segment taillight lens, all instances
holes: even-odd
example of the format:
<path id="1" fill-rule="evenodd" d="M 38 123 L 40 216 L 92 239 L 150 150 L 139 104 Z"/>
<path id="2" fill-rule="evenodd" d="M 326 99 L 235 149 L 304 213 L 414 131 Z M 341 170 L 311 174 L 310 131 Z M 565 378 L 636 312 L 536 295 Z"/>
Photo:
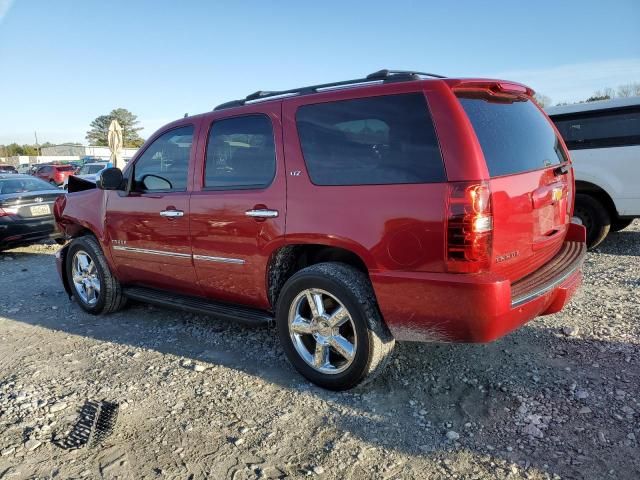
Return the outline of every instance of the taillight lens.
<path id="1" fill-rule="evenodd" d="M 0 208 L 0 217 L 12 216 L 17 215 L 18 211 L 18 207 L 3 207 L 5 208 Z"/>
<path id="2" fill-rule="evenodd" d="M 452 272 L 475 273 L 487 269 L 490 264 L 492 242 L 493 220 L 491 206 L 491 194 L 488 184 L 483 182 L 458 182 L 449 184 L 448 212 L 447 227 L 447 269 Z"/>

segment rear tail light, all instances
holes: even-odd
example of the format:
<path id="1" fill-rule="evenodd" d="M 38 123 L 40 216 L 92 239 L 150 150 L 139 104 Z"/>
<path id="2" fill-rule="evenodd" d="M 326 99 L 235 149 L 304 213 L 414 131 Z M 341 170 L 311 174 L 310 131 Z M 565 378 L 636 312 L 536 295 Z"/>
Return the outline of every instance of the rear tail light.
<path id="1" fill-rule="evenodd" d="M 451 272 L 474 273 L 487 269 L 490 265 L 492 241 L 493 221 L 491 206 L 491 194 L 488 184 L 481 182 L 458 182 L 449 184 L 448 212 L 447 225 L 447 270 Z"/>
<path id="2" fill-rule="evenodd" d="M 3 207 L 5 208 L 0 208 L 0 217 L 4 217 L 17 215 L 18 211 L 18 207 Z"/>

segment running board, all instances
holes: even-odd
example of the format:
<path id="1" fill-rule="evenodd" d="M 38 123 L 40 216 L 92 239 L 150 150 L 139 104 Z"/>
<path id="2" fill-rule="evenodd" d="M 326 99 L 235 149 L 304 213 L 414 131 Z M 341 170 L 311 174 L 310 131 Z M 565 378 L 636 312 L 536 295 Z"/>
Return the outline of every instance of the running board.
<path id="1" fill-rule="evenodd" d="M 235 305 L 220 303 L 202 298 L 176 294 L 164 291 L 141 287 L 127 287 L 123 292 L 125 296 L 133 300 L 185 311 L 213 316 L 221 319 L 230 320 L 254 326 L 261 325 L 266 325 L 272 322 L 274 319 L 273 315 L 265 311 Z"/>

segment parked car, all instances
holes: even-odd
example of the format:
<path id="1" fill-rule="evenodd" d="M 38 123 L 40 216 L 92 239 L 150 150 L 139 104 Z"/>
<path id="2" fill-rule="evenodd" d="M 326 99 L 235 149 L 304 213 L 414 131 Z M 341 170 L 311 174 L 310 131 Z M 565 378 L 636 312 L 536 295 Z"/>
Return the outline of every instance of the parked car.
<path id="1" fill-rule="evenodd" d="M 62 236 L 56 226 L 53 214 L 53 204 L 55 199 L 62 195 L 59 189 L 53 187 L 48 183 L 28 175 L 0 173 L 0 250 L 8 249 L 46 239 L 58 239 Z"/>
<path id="2" fill-rule="evenodd" d="M 73 165 L 42 165 L 35 171 L 35 176 L 55 186 L 62 186 L 68 177 L 73 174 L 74 170 Z"/>
<path id="3" fill-rule="evenodd" d="M 98 174 L 110 164 L 107 162 L 97 162 L 95 163 L 87 163 L 80 167 L 73 175 L 84 180 L 87 180 L 95 182 Z M 70 177 L 66 177 L 63 184 L 63 188 L 67 189 L 69 178 Z"/>
<path id="4" fill-rule="evenodd" d="M 30 167 L 31 169 L 31 166 L 27 164 L 25 165 L 21 165 L 17 168 L 17 172 L 21 174 L 30 174 L 31 172 Z"/>
<path id="5" fill-rule="evenodd" d="M 610 231 L 622 230 L 631 224 L 634 219 L 640 216 L 640 97 L 631 97 L 547 108 L 547 112 L 555 123 L 571 153 L 576 179 L 575 214 L 587 228 L 587 245 L 594 248 L 602 242 Z"/>
<path id="6" fill-rule="evenodd" d="M 123 170 L 104 169 L 97 182 L 56 201 L 55 216 L 70 242 L 56 255 L 63 286 L 88 313 L 101 314 L 115 311 L 132 299 L 258 324 L 275 321 L 283 349 L 294 367 L 309 380 L 329 389 L 348 389 L 382 370 L 396 341 L 491 342 L 537 316 L 557 312 L 565 305 L 581 282 L 581 265 L 585 251 L 585 227 L 571 223 L 574 194 L 573 172 L 566 149 L 549 120 L 533 100 L 531 89 L 513 82 L 446 78 L 434 75 L 384 70 L 359 79 L 277 92 L 258 92 L 204 114 L 179 119 L 156 132 Z"/>
<path id="7" fill-rule="evenodd" d="M 11 165 L 0 165 L 0 174 L 5 173 L 17 173 L 17 171 L 15 167 Z"/>

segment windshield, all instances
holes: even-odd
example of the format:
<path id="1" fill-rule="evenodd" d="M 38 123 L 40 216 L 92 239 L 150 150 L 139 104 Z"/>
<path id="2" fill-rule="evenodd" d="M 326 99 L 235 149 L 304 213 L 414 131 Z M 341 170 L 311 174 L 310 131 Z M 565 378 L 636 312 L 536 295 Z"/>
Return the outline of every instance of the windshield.
<path id="1" fill-rule="evenodd" d="M 494 177 L 520 173 L 540 169 L 567 161 L 557 136 L 550 122 L 540 111 L 532 101 L 519 99 L 498 101 L 475 95 L 467 97 L 460 96 L 459 100 L 472 124 L 481 146 L 490 175 Z"/>
<path id="2" fill-rule="evenodd" d="M 59 171 L 67 171 L 74 170 L 74 167 L 71 165 L 65 165 L 61 166 L 56 166 L 55 168 Z"/>
<path id="3" fill-rule="evenodd" d="M 23 177 L 25 178 L 0 179 L 0 194 L 8 194 L 28 192 L 37 191 L 52 190 L 54 187 L 48 183 L 39 179 L 35 178 Z"/>

